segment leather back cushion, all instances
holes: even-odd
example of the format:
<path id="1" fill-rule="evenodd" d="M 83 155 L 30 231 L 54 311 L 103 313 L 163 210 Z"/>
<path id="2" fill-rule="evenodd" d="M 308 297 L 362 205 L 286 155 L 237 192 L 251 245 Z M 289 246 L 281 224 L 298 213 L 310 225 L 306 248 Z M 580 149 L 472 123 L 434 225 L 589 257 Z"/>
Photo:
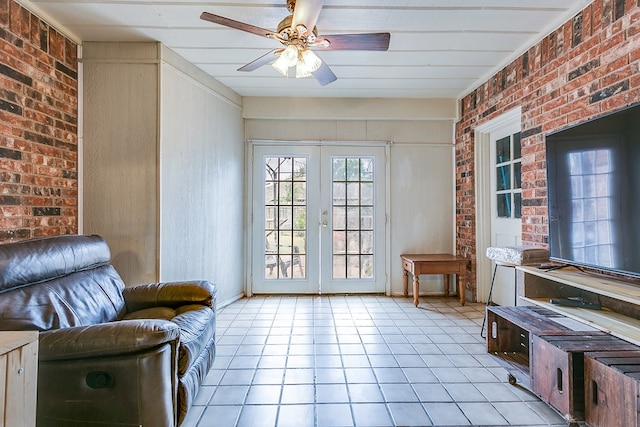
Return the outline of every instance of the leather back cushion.
<path id="1" fill-rule="evenodd" d="M 77 271 L 85 270 L 110 263 L 110 253 L 108 245 L 100 236 L 92 235 L 63 235 L 4 244 L 0 245 L 0 292 L 20 286 L 35 283 L 70 274 Z"/>
<path id="2" fill-rule="evenodd" d="M 109 248 L 104 240 L 98 236 L 60 236 L 53 238 L 47 238 L 0 245 L 0 330 L 44 330 L 106 322 L 120 318 L 124 315 L 125 307 L 122 291 L 124 283 L 113 267 L 109 264 L 110 256 Z"/>

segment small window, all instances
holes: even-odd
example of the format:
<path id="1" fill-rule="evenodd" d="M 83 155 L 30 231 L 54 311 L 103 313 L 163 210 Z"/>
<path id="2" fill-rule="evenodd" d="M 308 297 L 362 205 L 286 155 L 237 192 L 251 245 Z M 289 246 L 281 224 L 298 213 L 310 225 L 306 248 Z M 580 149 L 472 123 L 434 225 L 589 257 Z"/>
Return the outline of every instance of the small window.
<path id="1" fill-rule="evenodd" d="M 499 218 L 521 218 L 521 189 L 522 179 L 521 150 L 521 134 L 519 132 L 512 135 L 496 140 L 496 183 L 497 213 Z"/>

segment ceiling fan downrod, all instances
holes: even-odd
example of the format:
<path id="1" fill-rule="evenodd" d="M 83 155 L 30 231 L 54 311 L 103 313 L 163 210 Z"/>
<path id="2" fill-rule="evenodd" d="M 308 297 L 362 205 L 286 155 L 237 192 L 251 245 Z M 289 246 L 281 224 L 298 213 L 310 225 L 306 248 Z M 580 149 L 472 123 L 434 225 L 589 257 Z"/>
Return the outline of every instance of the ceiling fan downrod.
<path id="1" fill-rule="evenodd" d="M 287 0 L 287 4 L 286 7 L 289 13 L 292 14 L 294 13 L 295 6 L 296 2 L 296 0 Z"/>

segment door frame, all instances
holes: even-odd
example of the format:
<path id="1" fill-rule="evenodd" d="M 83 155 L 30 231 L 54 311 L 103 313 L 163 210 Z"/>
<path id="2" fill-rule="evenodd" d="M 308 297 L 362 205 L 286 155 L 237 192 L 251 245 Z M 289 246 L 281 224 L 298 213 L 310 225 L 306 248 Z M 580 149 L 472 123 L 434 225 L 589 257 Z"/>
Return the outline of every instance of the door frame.
<path id="1" fill-rule="evenodd" d="M 371 141 L 349 141 L 327 140 L 281 140 L 259 139 L 246 139 L 247 147 L 245 154 L 246 185 L 244 238 L 245 280 L 244 289 L 246 298 L 253 296 L 253 246 L 254 242 L 253 229 L 253 200 L 254 194 L 253 189 L 254 169 L 253 146 L 258 145 L 286 146 L 297 145 L 330 145 L 358 147 L 385 147 L 384 177 L 386 192 L 385 190 L 384 210 L 385 214 L 384 227 L 385 242 L 384 247 L 385 252 L 384 261 L 385 275 L 384 292 L 386 296 L 391 296 L 390 270 L 391 266 L 391 234 L 389 221 L 390 213 L 390 150 L 390 145 L 394 142 L 377 140 Z"/>
<path id="2" fill-rule="evenodd" d="M 479 302 L 486 302 L 491 281 L 492 263 L 485 255 L 487 248 L 491 246 L 491 237 L 492 233 L 491 224 L 492 220 L 491 204 L 492 190 L 490 185 L 491 163 L 490 147 L 491 134 L 509 126 L 522 123 L 522 114 L 521 107 L 519 106 L 495 118 L 478 126 L 474 130 L 476 177 L 475 181 L 476 247 L 476 297 Z"/>

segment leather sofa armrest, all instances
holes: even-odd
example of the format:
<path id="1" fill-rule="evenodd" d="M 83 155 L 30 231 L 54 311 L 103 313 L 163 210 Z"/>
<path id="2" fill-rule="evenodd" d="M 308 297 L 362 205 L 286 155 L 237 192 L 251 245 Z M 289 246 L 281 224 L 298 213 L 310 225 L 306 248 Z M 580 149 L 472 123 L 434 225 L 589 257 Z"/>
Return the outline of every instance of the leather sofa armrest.
<path id="1" fill-rule="evenodd" d="M 144 319 L 146 320 L 124 320 L 86 326 L 71 327 L 41 332 L 39 340 L 39 360 L 48 361 L 110 356 L 143 351 L 147 349 L 155 348 L 168 343 L 176 347 L 180 334 L 179 327 L 170 321 Z"/>
<path id="2" fill-rule="evenodd" d="M 123 290 L 123 294 L 127 308 L 127 312 L 131 312 L 147 308 L 161 306 L 175 308 L 183 305 L 200 304 L 208 306 L 215 310 L 216 287 L 208 281 L 186 281 L 184 282 L 171 282 L 157 283 L 128 287 Z"/>

